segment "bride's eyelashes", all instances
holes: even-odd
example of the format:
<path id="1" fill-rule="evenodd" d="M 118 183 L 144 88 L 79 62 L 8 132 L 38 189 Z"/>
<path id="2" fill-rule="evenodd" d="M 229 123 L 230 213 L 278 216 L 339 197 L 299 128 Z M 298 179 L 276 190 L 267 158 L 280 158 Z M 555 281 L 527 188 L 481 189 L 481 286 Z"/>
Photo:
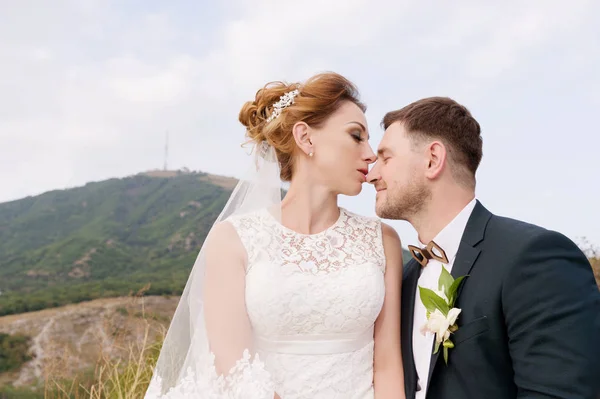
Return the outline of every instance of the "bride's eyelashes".
<path id="1" fill-rule="evenodd" d="M 357 142 L 361 142 L 365 140 L 364 139 L 362 136 L 360 131 L 354 131 L 351 135 Z"/>

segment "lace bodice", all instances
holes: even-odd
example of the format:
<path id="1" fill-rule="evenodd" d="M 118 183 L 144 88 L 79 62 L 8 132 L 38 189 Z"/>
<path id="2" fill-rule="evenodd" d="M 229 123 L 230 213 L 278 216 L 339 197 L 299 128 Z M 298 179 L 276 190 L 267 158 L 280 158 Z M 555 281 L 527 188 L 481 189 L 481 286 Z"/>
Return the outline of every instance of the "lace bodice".
<path id="1" fill-rule="evenodd" d="M 308 235 L 300 234 L 284 227 L 266 210 L 229 220 L 234 226 L 247 252 L 246 305 L 256 337 L 258 352 L 267 363 L 267 369 L 273 373 L 278 391 L 283 398 L 367 398 L 371 389 L 373 353 L 373 325 L 383 305 L 385 260 L 382 241 L 381 223 L 377 220 L 360 216 L 341 209 L 339 217 L 335 224 L 321 233 Z"/>
<path id="2" fill-rule="evenodd" d="M 248 215 L 233 217 L 227 220 L 233 224 L 248 254 L 248 260 L 247 267 L 249 272 L 255 265 L 265 262 L 271 263 L 282 262 L 281 266 L 285 268 L 289 266 L 302 272 L 317 275 L 339 270 L 350 266 L 367 264 L 373 262 L 383 270 L 385 266 L 385 259 L 383 253 L 381 233 L 381 224 L 379 220 L 356 215 L 340 207 L 340 215 L 337 221 L 330 227 L 320 233 L 312 234 L 300 234 L 283 226 L 266 209 Z"/>
<path id="3" fill-rule="evenodd" d="M 190 371 L 179 386 L 163 398 L 177 399 L 197 397 L 271 399 L 273 390 L 283 399 L 373 399 L 373 377 L 374 323 L 382 307 L 385 293 L 384 284 L 385 261 L 380 220 L 354 214 L 342 208 L 338 220 L 329 228 L 318 234 L 300 234 L 285 227 L 265 209 L 252 213 L 230 217 L 227 221 L 233 226 L 247 254 L 245 285 L 245 307 L 251 323 L 254 346 L 251 351 L 258 355 L 252 360 L 247 353 L 224 382 L 222 378 L 217 379 L 211 362 Z M 227 395 L 204 395 L 205 392 L 227 391 Z M 157 392 L 161 383 L 154 381 L 152 388 Z M 225 386 L 234 387 L 239 396 Z"/>

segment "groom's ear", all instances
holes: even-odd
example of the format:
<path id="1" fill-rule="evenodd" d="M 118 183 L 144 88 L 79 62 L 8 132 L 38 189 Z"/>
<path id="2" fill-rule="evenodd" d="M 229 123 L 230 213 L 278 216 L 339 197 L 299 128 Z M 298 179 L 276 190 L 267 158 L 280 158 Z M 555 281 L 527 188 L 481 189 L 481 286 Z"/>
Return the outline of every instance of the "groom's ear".
<path id="1" fill-rule="evenodd" d="M 292 129 L 292 133 L 297 146 L 307 155 L 314 152 L 313 144 L 311 138 L 311 130 L 309 126 L 304 122 L 297 122 Z"/>
<path id="2" fill-rule="evenodd" d="M 440 141 L 433 141 L 427 146 L 426 151 L 426 162 L 427 160 L 426 176 L 431 179 L 435 179 L 441 174 L 445 167 L 447 156 L 446 146 Z"/>

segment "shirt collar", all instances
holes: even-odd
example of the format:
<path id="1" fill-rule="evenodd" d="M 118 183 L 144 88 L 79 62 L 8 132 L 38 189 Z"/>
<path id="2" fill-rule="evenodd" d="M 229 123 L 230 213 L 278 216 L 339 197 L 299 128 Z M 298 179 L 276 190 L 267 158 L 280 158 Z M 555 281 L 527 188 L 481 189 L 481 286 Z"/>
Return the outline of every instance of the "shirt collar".
<path id="1" fill-rule="evenodd" d="M 476 199 L 474 198 L 455 216 L 453 220 L 444 227 L 435 237 L 433 241 L 443 249 L 450 263 L 452 263 L 457 253 L 466 226 L 472 212 L 476 204 Z M 426 246 L 426 244 L 421 243 L 422 246 Z"/>

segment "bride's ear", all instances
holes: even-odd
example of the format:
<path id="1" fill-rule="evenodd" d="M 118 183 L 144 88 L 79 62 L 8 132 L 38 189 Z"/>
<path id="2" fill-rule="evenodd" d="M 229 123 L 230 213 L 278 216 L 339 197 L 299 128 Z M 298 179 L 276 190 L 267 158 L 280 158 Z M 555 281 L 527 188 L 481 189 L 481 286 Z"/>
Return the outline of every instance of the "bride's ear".
<path id="1" fill-rule="evenodd" d="M 311 130 L 309 126 L 304 122 L 297 122 L 292 129 L 292 133 L 297 146 L 299 147 L 299 149 L 307 155 L 314 153 L 313 144 L 311 138 Z"/>

